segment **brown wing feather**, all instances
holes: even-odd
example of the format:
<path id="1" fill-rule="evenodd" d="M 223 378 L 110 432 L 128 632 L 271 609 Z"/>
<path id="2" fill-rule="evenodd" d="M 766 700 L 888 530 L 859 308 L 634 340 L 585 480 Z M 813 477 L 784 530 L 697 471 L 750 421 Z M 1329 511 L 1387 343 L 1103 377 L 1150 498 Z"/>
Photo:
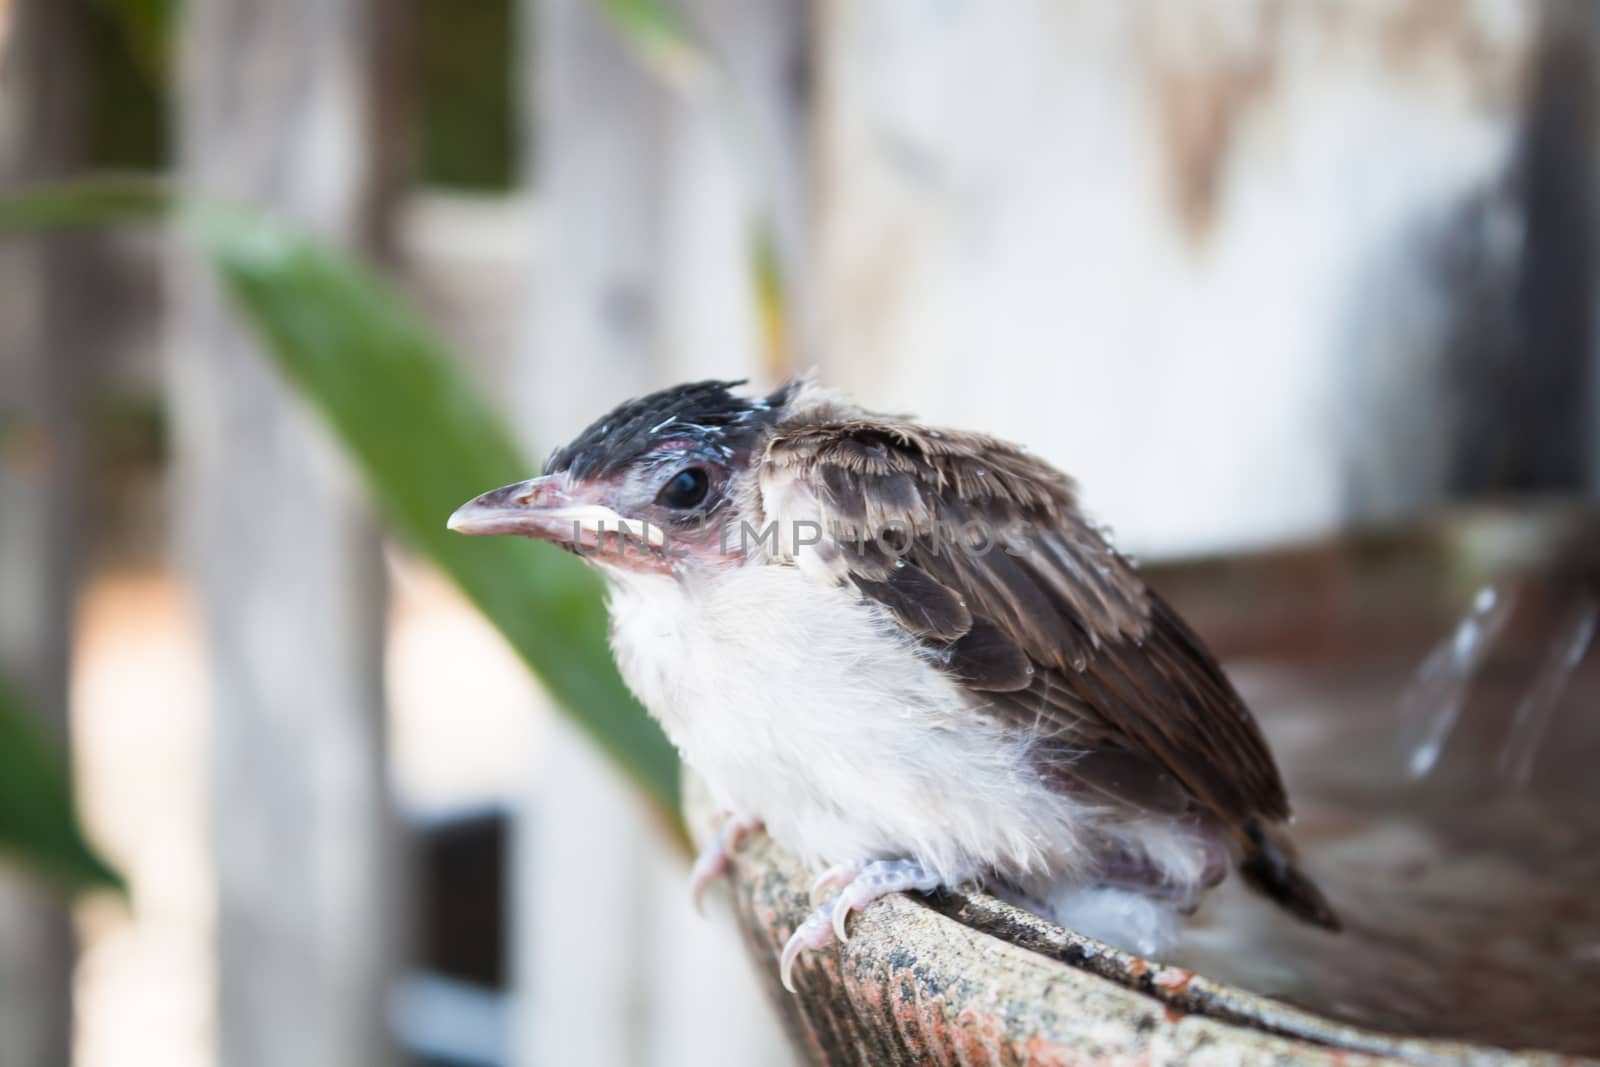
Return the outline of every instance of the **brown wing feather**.
<path id="1" fill-rule="evenodd" d="M 804 418 L 778 425 L 766 448 L 763 477 L 800 476 L 815 490 L 830 534 L 842 543 L 836 557 L 843 577 L 919 637 L 942 648 L 952 675 L 998 710 L 1067 747 L 1115 751 L 1102 778 L 1132 802 L 1154 789 L 1162 806 L 1170 806 L 1173 778 L 1201 807 L 1235 824 L 1254 817 L 1286 819 L 1289 808 L 1277 769 L 1251 714 L 1201 641 L 1079 512 L 1071 479 L 1019 448 L 981 435 L 933 431 L 899 419 Z M 980 553 L 952 544 L 951 531 L 976 532 L 975 522 L 1008 542 Z M 1088 781 L 1100 773 L 1090 760 L 1070 772 Z"/>

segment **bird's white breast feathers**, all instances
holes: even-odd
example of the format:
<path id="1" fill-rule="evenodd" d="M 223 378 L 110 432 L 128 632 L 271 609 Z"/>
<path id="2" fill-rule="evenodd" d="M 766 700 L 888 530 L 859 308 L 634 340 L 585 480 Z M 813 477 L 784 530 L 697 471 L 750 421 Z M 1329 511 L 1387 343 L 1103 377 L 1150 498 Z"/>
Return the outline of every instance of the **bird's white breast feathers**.
<path id="1" fill-rule="evenodd" d="M 1036 868 L 1070 839 L 1073 831 L 1041 810 L 1043 788 L 1026 765 L 1026 738 L 984 726 L 956 687 L 870 606 L 787 565 L 750 565 L 680 580 L 665 576 L 627 576 L 615 583 L 612 596 L 613 642 L 624 676 L 692 765 L 731 810 L 762 817 L 773 836 L 813 863 L 854 862 L 880 856 L 914 856 L 956 882 L 997 860 L 1018 868 Z"/>
<path id="2" fill-rule="evenodd" d="M 611 604 L 614 648 L 625 679 L 728 809 L 762 818 L 775 838 L 813 864 L 852 863 L 879 857 L 914 857 L 952 884 L 994 872 L 1039 890 L 1087 876 L 1093 848 L 1125 834 L 1138 833 L 1138 851 L 1169 869 L 1175 883 L 1199 877 L 1203 860 L 1188 841 L 1157 823 L 1137 826 L 1045 786 L 1030 757 L 1031 738 L 977 714 L 969 698 L 883 615 L 845 590 L 786 565 L 751 565 L 683 578 L 627 574 L 613 583 Z"/>

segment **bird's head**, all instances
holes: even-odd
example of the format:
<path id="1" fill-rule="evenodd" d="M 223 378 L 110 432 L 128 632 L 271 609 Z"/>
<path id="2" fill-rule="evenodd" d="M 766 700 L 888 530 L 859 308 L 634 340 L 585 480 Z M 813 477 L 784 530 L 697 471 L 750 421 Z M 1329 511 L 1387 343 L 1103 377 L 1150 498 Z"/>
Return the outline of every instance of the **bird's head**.
<path id="1" fill-rule="evenodd" d="M 725 564 L 741 558 L 737 544 L 726 532 L 730 525 L 736 534 L 744 511 L 754 506 L 750 468 L 754 451 L 780 416 L 791 391 L 789 386 L 765 397 L 743 397 L 732 391 L 743 382 L 705 381 L 673 387 L 627 402 L 602 417 L 549 457 L 543 476 L 490 491 L 464 504 L 448 520 L 449 529 L 472 535 L 510 534 L 540 539 L 570 550 L 601 566 L 627 571 L 668 572 L 684 567 Z"/>

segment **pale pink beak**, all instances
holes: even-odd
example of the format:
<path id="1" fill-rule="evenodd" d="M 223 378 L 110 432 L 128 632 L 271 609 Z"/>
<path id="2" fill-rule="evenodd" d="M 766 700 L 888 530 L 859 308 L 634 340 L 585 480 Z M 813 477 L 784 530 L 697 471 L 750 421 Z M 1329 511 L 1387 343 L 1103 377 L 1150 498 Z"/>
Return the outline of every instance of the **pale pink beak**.
<path id="1" fill-rule="evenodd" d="M 458 508 L 446 522 L 449 530 L 470 535 L 513 535 L 534 538 L 562 545 L 594 546 L 602 543 L 605 534 L 627 530 L 653 544 L 665 539 L 664 531 L 621 516 L 606 503 L 607 487 L 583 484 L 571 485 L 566 474 L 555 474 L 508 485 L 483 494 Z"/>

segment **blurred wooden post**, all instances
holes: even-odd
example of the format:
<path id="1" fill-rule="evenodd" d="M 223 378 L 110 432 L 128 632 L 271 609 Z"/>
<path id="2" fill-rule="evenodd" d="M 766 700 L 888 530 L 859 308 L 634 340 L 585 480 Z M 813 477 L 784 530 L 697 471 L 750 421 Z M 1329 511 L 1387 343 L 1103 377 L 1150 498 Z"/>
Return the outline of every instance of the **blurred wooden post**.
<path id="1" fill-rule="evenodd" d="M 0 671 L 16 682 L 59 740 L 66 741 L 71 618 L 77 564 L 75 503 L 83 488 L 79 406 L 87 390 L 82 278 L 74 268 L 81 259 L 82 239 L 0 243 Z M 0 52 L 0 186 L 46 180 L 70 171 L 80 158 L 81 4 L 75 0 L 55 0 L 10 10 L 12 38 Z M 10 1067 L 54 1067 L 70 1062 L 73 943 L 67 904 L 0 866 L 0 1063 Z"/>
<path id="2" fill-rule="evenodd" d="M 546 448 L 627 396 L 682 378 L 760 374 L 761 343 L 751 274 L 752 190 L 724 114 L 704 101 L 689 100 L 644 65 L 590 0 L 529 0 L 524 6 L 528 65 L 525 128 L 534 155 L 531 180 L 543 224 L 537 301 L 530 301 L 527 349 L 511 383 L 514 421 Z M 605 1067 L 782 1064 L 789 1055 L 725 915 L 698 921 L 687 904 L 685 861 L 672 855 L 627 785 L 576 731 L 563 725 L 553 732 L 541 775 L 516 837 L 513 897 L 516 907 L 517 1063 Z M 784 4 L 751 3 L 734 10 L 720 29 L 743 40 L 739 24 L 785 27 L 798 20 L 775 17 Z"/>
<path id="3" fill-rule="evenodd" d="M 395 958 L 393 839 L 385 776 L 382 679 L 384 580 L 379 541 L 352 476 L 324 429 L 286 389 L 233 315 L 204 265 L 181 253 L 175 263 L 169 394 L 175 429 L 179 520 L 186 564 L 203 610 L 208 639 L 213 706 L 213 838 L 217 871 L 221 1062 L 234 1067 L 289 1064 L 381 1064 L 394 1059 L 384 1021 L 384 998 Z M 327 240 L 353 246 L 368 220 L 363 206 L 371 185 L 369 123 L 369 11 L 363 0 L 194 0 L 182 6 L 180 175 L 187 191 L 252 204 L 293 219 Z"/>
<path id="4" fill-rule="evenodd" d="M 583 425 L 582 398 L 638 389 L 649 381 L 652 350 L 654 235 L 653 199 L 639 195 L 655 165 L 667 106 L 641 72 L 624 67 L 621 47 L 585 0 L 529 3 L 525 18 L 532 100 L 529 114 L 547 242 L 537 317 L 529 323 L 528 356 L 513 373 L 514 422 L 549 442 Z M 565 1063 L 618 1067 L 637 1063 L 645 1047 L 640 1007 L 647 999 L 645 870 L 650 828 L 626 786 L 569 726 L 552 730 L 540 782 L 514 840 L 515 981 L 522 1001 L 515 1047 L 518 1064 Z M 603 925 L 573 922 L 580 913 L 607 915 Z"/>

